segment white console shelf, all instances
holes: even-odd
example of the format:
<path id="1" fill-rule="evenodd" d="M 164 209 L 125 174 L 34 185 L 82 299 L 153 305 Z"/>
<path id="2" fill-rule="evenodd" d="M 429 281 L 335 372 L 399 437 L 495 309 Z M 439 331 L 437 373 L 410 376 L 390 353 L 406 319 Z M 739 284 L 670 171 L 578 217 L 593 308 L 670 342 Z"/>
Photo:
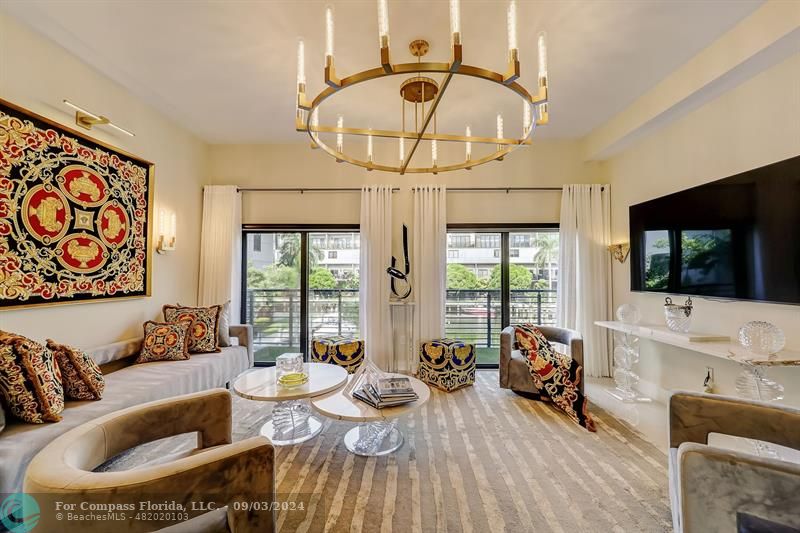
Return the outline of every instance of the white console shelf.
<path id="1" fill-rule="evenodd" d="M 763 366 L 800 366 L 800 352 L 789 350 L 784 350 L 771 356 L 757 356 L 748 352 L 738 344 L 730 341 L 728 336 L 713 335 L 700 333 L 681 333 L 670 330 L 664 326 L 645 324 L 632 325 L 618 321 L 596 321 L 595 325 L 646 339 L 729 360 L 739 363 Z"/>

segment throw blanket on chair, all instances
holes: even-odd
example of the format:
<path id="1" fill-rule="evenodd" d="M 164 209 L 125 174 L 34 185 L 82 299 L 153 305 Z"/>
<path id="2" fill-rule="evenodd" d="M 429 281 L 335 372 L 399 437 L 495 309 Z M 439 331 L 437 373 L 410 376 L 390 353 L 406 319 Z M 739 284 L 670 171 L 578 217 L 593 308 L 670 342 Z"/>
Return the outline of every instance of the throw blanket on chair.
<path id="1" fill-rule="evenodd" d="M 578 385 L 580 378 L 580 365 L 569 356 L 556 351 L 538 328 L 530 324 L 524 324 L 515 327 L 515 339 L 519 349 L 527 364 L 535 385 L 540 391 L 548 396 L 553 402 L 557 406 L 576 422 L 591 432 L 596 431 L 594 422 L 588 412 L 588 401 L 579 390 Z"/>

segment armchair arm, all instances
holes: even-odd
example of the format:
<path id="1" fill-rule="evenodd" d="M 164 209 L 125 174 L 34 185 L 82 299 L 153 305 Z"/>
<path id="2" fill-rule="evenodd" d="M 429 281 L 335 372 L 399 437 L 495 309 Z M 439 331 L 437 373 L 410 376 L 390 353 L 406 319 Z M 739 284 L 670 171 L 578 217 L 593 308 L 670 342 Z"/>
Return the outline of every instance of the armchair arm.
<path id="1" fill-rule="evenodd" d="M 669 405 L 670 447 L 677 448 L 684 442 L 707 444 L 709 432 L 765 441 L 800 450 L 800 410 L 786 406 L 716 395 L 680 391 L 671 395 Z"/>
<path id="2" fill-rule="evenodd" d="M 499 373 L 500 387 L 504 388 L 508 388 L 509 374 L 509 366 L 512 354 L 514 348 L 515 332 L 514 326 L 508 326 L 502 330 L 500 337 L 500 348 Z"/>
<path id="3" fill-rule="evenodd" d="M 800 529 L 800 516 L 796 511 L 800 506 L 800 493 L 797 489 L 800 479 L 800 464 L 765 458 L 716 447 L 693 443 L 684 443 L 679 447 L 678 458 L 680 477 L 679 497 L 681 522 L 684 533 L 737 531 L 736 512 L 747 513 Z"/>
<path id="4" fill-rule="evenodd" d="M 52 503 L 40 486 L 26 482 L 26 491 L 37 492 L 37 498 L 42 504 L 42 521 L 54 519 L 55 502 L 88 501 L 108 505 L 170 500 L 183 504 L 191 512 L 193 503 L 213 502 L 217 509 L 227 505 L 228 521 L 232 531 L 241 532 L 274 531 L 274 513 L 268 510 L 246 511 L 234 508 L 230 502 L 268 502 L 274 500 L 274 448 L 267 438 L 259 436 L 213 448 L 167 463 L 125 471 L 98 473 L 84 471 L 70 482 L 63 493 L 59 489 L 48 491 L 54 493 Z M 172 525 L 173 521 L 158 521 L 157 517 L 151 521 L 142 522 L 134 520 L 114 523 L 118 532 L 150 531 Z M 207 506 L 201 511 L 210 510 Z"/>
<path id="5" fill-rule="evenodd" d="M 248 353 L 249 366 L 253 368 L 254 364 L 253 327 L 248 324 L 240 324 L 236 325 L 231 325 L 229 329 L 230 336 L 237 338 L 240 346 L 246 346 Z"/>

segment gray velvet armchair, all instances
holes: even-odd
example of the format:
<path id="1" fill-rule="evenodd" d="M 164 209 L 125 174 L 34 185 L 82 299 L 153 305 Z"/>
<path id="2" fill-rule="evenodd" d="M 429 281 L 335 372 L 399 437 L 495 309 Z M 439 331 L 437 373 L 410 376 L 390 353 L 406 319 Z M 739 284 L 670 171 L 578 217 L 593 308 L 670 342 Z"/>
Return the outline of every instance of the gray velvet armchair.
<path id="1" fill-rule="evenodd" d="M 784 406 L 702 393 L 676 392 L 671 396 L 669 405 L 670 441 L 669 476 L 674 529 L 679 533 L 709 533 L 751 530 L 739 527 L 748 522 L 762 523 L 762 531 L 785 531 L 778 526 L 800 529 L 800 464 L 708 445 L 708 436 L 712 433 L 758 440 L 800 450 L 800 410 Z"/>
<path id="2" fill-rule="evenodd" d="M 230 393 L 222 388 L 148 403 L 115 412 L 79 426 L 58 437 L 35 456 L 25 473 L 24 492 L 34 495 L 41 509 L 40 531 L 122 532 L 141 532 L 162 529 L 194 533 L 214 531 L 247 532 L 275 532 L 274 512 L 243 507 L 240 503 L 269 502 L 274 499 L 274 449 L 268 438 L 258 436 L 232 443 L 232 407 Z M 90 520 L 68 522 L 58 516 L 58 505 L 75 505 L 86 514 L 81 505 L 105 506 L 128 505 L 149 502 L 173 501 L 196 511 L 190 520 L 176 524 L 173 512 L 154 512 L 141 521 L 134 518 L 137 509 L 127 511 L 126 519 L 118 521 Z M 95 468 L 111 458 L 137 445 L 170 436 L 197 432 L 197 448 L 154 460 L 143 466 L 124 471 L 94 472 Z"/>
<path id="3" fill-rule="evenodd" d="M 529 395 L 538 396 L 538 391 L 534 384 L 527 365 L 519 350 L 515 349 L 515 335 L 514 326 L 508 326 L 501 333 L 501 343 L 499 369 L 499 375 L 500 387 Z M 570 348 L 570 357 L 583 367 L 583 341 L 579 332 L 564 328 L 545 326 L 537 326 L 542 332 L 548 341 L 565 345 Z M 581 370 L 579 386 L 580 393 L 584 392 L 583 374 Z"/>

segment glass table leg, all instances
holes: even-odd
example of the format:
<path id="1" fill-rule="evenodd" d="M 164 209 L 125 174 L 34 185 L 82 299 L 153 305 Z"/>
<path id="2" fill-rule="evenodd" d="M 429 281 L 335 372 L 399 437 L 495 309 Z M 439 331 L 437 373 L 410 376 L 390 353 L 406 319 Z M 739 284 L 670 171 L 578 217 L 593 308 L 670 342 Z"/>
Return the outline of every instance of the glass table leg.
<path id="1" fill-rule="evenodd" d="M 292 400 L 277 402 L 273 409 L 271 418 L 261 429 L 260 434 L 270 439 L 273 445 L 280 446 L 296 444 L 307 441 L 319 434 L 322 428 L 322 423 L 311 414 L 311 403 L 306 399 L 301 400 Z"/>
<path id="2" fill-rule="evenodd" d="M 616 386 L 613 390 L 607 391 L 611 396 L 625 403 L 648 402 L 652 400 L 640 394 L 636 387 L 639 381 L 639 377 L 632 368 L 639 360 L 639 337 L 617 331 L 614 336 L 616 346 L 613 353 L 614 361 L 614 370 L 613 374 Z"/>
<path id="3" fill-rule="evenodd" d="M 362 456 L 381 456 L 389 454 L 400 448 L 405 440 L 402 433 L 396 426 L 398 421 L 394 420 L 390 421 L 383 420 L 358 425 L 347 432 L 344 439 L 346 448 L 354 454 Z"/>
<path id="4" fill-rule="evenodd" d="M 780 384 L 769 378 L 765 375 L 765 370 L 763 367 L 750 364 L 742 364 L 742 370 L 735 383 L 737 393 L 741 398 L 769 402 L 775 402 L 783 399 L 784 395 L 784 387 Z M 750 440 L 758 456 L 765 457 L 781 459 L 778 450 L 768 443 L 755 440 Z"/>

